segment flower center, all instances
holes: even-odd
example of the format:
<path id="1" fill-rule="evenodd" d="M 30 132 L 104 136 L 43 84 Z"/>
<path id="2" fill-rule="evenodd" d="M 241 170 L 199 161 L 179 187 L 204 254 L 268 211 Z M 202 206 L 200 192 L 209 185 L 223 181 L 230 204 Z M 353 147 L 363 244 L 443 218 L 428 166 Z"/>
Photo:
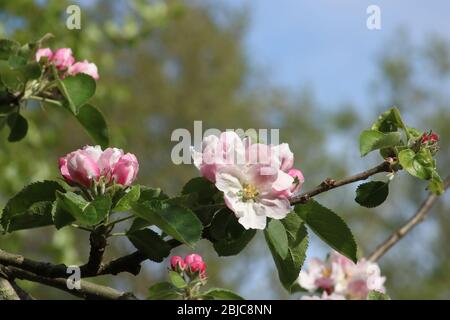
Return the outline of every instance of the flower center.
<path id="1" fill-rule="evenodd" d="M 244 184 L 241 193 L 242 200 L 245 202 L 245 201 L 252 200 L 257 197 L 259 193 L 256 187 L 251 184 Z"/>
<path id="2" fill-rule="evenodd" d="M 325 268 L 323 271 L 323 277 L 328 278 L 330 277 L 332 272 L 331 268 Z"/>

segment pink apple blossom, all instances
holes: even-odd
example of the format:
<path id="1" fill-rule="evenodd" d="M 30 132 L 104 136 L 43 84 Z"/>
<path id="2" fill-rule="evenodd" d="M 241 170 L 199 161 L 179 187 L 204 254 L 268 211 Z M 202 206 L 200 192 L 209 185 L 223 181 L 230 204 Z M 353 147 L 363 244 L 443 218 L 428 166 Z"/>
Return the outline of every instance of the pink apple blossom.
<path id="1" fill-rule="evenodd" d="M 215 182 L 216 174 L 217 169 L 227 165 L 231 165 L 241 163 L 245 163 L 244 155 L 245 153 L 245 148 L 244 143 L 235 132 L 228 131 L 221 133 L 219 137 L 212 135 L 208 136 L 203 139 L 201 153 L 192 148 L 191 147 L 194 164 L 200 171 L 200 172 L 204 177 L 212 182 Z"/>
<path id="2" fill-rule="evenodd" d="M 72 50 L 69 48 L 60 48 L 55 51 L 55 52 L 52 57 L 51 61 L 53 62 L 57 69 L 62 70 L 69 68 L 75 61 L 75 60 L 72 54 Z"/>
<path id="3" fill-rule="evenodd" d="M 103 183 L 110 184 L 113 182 L 120 185 L 127 186 L 131 185 L 136 178 L 139 167 L 138 161 L 134 155 L 130 153 L 124 154 L 121 149 L 113 148 L 108 148 L 103 151 L 100 146 L 85 146 L 84 148 L 74 151 L 59 159 L 59 166 L 61 174 L 70 185 L 76 184 L 88 188 L 101 180 Z"/>
<path id="4" fill-rule="evenodd" d="M 304 288 L 310 292 L 314 292 L 322 290 L 330 294 L 334 293 L 345 297 L 349 299 L 366 299 L 367 295 L 372 289 L 381 292 L 385 292 L 384 283 L 386 278 L 381 276 L 380 268 L 376 263 L 370 262 L 363 258 L 356 263 L 334 251 L 324 262 L 318 259 L 312 259 L 307 270 L 300 271 L 298 282 Z"/>
<path id="5" fill-rule="evenodd" d="M 87 74 L 96 80 L 100 79 L 99 78 L 98 70 L 97 66 L 93 63 L 91 63 L 86 60 L 83 61 L 74 63 L 74 64 L 68 67 L 67 73 L 70 75 L 75 75 L 81 73 Z"/>
<path id="6" fill-rule="evenodd" d="M 192 148 L 194 163 L 204 177 L 213 182 L 219 190 L 223 192 L 226 205 L 233 211 L 241 224 L 247 229 L 265 229 L 267 217 L 275 219 L 283 219 L 291 210 L 288 198 L 295 191 L 299 190 L 304 180 L 303 176 L 299 170 L 290 172 L 293 168 L 294 157 L 287 144 L 273 145 L 258 143 L 252 143 L 249 138 L 241 139 L 235 132 L 224 132 L 218 137 L 212 135 L 204 138 L 201 152 Z"/>
<path id="7" fill-rule="evenodd" d="M 40 61 L 42 57 L 46 57 L 48 60 L 49 61 L 52 59 L 53 55 L 53 53 L 51 49 L 49 48 L 42 48 L 37 50 L 35 58 L 38 63 Z"/>
<path id="8" fill-rule="evenodd" d="M 238 166 L 231 165 L 219 169 L 216 175 L 216 187 L 224 193 L 224 199 L 227 207 L 233 211 L 238 219 L 239 223 L 247 229 L 265 229 L 267 217 L 275 219 L 283 219 L 291 210 L 289 199 L 284 195 L 283 191 L 289 189 L 292 184 L 292 178 L 280 170 L 276 171 L 272 174 L 264 174 L 266 171 L 262 165 Z M 285 174 L 288 178 L 279 178 Z"/>

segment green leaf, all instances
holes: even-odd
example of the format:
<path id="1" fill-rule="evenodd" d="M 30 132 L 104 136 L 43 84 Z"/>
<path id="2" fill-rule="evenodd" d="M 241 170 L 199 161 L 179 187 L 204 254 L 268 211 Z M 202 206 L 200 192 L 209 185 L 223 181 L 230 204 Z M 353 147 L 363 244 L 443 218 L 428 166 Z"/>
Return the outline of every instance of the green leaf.
<path id="1" fill-rule="evenodd" d="M 10 133 L 8 137 L 8 141 L 11 142 L 15 142 L 19 141 L 25 137 L 28 131 L 28 123 L 26 119 L 21 115 L 17 113 L 15 114 L 11 114 L 8 116 L 7 123 L 10 129 Z"/>
<path id="2" fill-rule="evenodd" d="M 135 247 L 149 259 L 156 262 L 162 262 L 164 258 L 170 254 L 171 247 L 157 233 L 152 230 L 148 229 L 144 229 L 142 230 L 137 230 L 127 234 L 128 239 L 130 240 Z"/>
<path id="3" fill-rule="evenodd" d="M 17 55 L 10 55 L 8 59 L 8 64 L 9 64 L 11 68 L 16 69 L 26 65 L 27 61 L 25 58 Z"/>
<path id="4" fill-rule="evenodd" d="M 85 104 L 80 108 L 76 117 L 80 123 L 85 129 L 94 141 L 100 145 L 105 149 L 109 144 L 109 133 L 108 129 L 107 124 L 101 112 L 90 104 Z"/>
<path id="5" fill-rule="evenodd" d="M 389 296 L 387 294 L 377 291 L 373 290 L 369 292 L 367 296 L 367 300 L 391 300 Z"/>
<path id="6" fill-rule="evenodd" d="M 203 227 L 200 221 L 190 209 L 177 205 L 155 200 L 150 201 L 138 202 L 133 205 L 134 212 L 140 217 L 157 226 L 167 234 L 180 241 L 192 247 L 196 242 L 200 240 Z"/>
<path id="7" fill-rule="evenodd" d="M 215 250 L 219 256 L 229 256 L 238 254 L 244 249 L 254 236 L 256 233 L 255 229 L 246 230 L 238 221 L 234 213 L 227 208 L 226 208 L 219 211 L 214 217 L 212 221 L 211 226 L 209 229 L 211 240 Z"/>
<path id="8" fill-rule="evenodd" d="M 269 223 L 264 231 L 267 241 L 270 242 L 277 254 L 283 259 L 285 259 L 288 253 L 288 240 L 286 230 L 282 222 L 273 219 L 269 221 Z"/>
<path id="9" fill-rule="evenodd" d="M 133 222 L 128 231 L 128 233 L 131 233 L 138 230 L 144 229 L 152 225 L 151 224 L 151 223 L 144 219 L 138 217 L 133 220 Z"/>
<path id="10" fill-rule="evenodd" d="M 377 131 L 384 132 L 384 133 L 397 131 L 400 128 L 406 131 L 406 127 L 403 121 L 398 109 L 394 107 L 383 113 L 379 116 L 376 122 L 372 125 L 371 129 Z"/>
<path id="11" fill-rule="evenodd" d="M 188 181 L 184 186 L 182 190 L 182 194 L 190 194 L 194 193 L 198 195 L 197 199 L 198 199 L 199 203 L 206 204 L 211 203 L 214 197 L 214 194 L 218 192 L 214 184 L 205 178 L 201 177 L 197 177 Z"/>
<path id="12" fill-rule="evenodd" d="M 113 210 L 113 212 L 120 212 L 127 211 L 131 209 L 133 204 L 134 203 L 138 201 L 140 197 L 140 185 L 136 185 L 130 188 L 129 188 L 127 192 L 119 199 Z"/>
<path id="13" fill-rule="evenodd" d="M 0 59 L 3 60 L 8 60 L 10 55 L 12 55 L 16 53 L 19 49 L 20 48 L 20 44 L 18 42 L 6 39 L 0 39 Z"/>
<path id="14" fill-rule="evenodd" d="M 360 152 L 362 157 L 363 157 L 372 151 L 385 148 L 396 146 L 401 144 L 401 136 L 399 132 L 395 132 L 385 133 L 379 131 L 373 130 L 366 130 L 361 133 L 360 138 Z"/>
<path id="15" fill-rule="evenodd" d="M 294 292 L 296 281 L 306 256 L 306 252 L 308 245 L 308 237 L 306 228 L 302 220 L 296 213 L 291 213 L 281 221 L 286 231 L 288 240 L 288 248 L 286 256 L 282 257 L 274 246 L 272 241 L 269 238 L 267 233 L 265 232 L 266 241 L 271 252 L 277 269 L 280 281 L 286 290 L 291 293 Z"/>
<path id="16" fill-rule="evenodd" d="M 169 271 L 169 278 L 172 284 L 176 287 L 180 289 L 184 288 L 188 285 L 187 284 L 183 277 L 178 273 L 174 271 Z"/>
<path id="17" fill-rule="evenodd" d="M 52 224 L 51 210 L 52 204 L 55 199 L 55 192 L 65 190 L 57 182 L 51 181 L 43 181 L 28 185 L 8 201 L 2 213 L 1 220 L 1 224 L 6 232 L 11 232 L 17 230 L 39 227 Z"/>
<path id="18" fill-rule="evenodd" d="M 444 188 L 444 184 L 438 173 L 435 171 L 433 171 L 431 179 L 429 181 L 427 189 L 434 194 L 439 196 L 443 194 L 445 190 Z"/>
<path id="19" fill-rule="evenodd" d="M 310 199 L 307 203 L 298 205 L 295 206 L 295 211 L 313 232 L 317 235 L 326 243 L 343 255 L 347 257 L 356 263 L 357 261 L 357 247 L 353 235 L 345 222 L 336 214 L 329 209 L 321 205 L 312 199 Z"/>
<path id="20" fill-rule="evenodd" d="M 65 226 L 69 225 L 75 221 L 76 220 L 68 211 L 64 210 L 60 203 L 61 199 L 56 199 L 53 203 L 51 213 L 53 222 L 56 228 L 59 229 L 63 228 Z"/>
<path id="21" fill-rule="evenodd" d="M 176 299 L 181 297 L 181 295 L 171 283 L 165 282 L 161 282 L 156 284 L 149 288 L 149 292 L 148 299 L 151 300 L 169 300 Z"/>
<path id="22" fill-rule="evenodd" d="M 86 201 L 81 195 L 76 194 L 72 192 L 60 193 L 62 192 L 57 192 L 57 197 L 59 200 L 58 204 L 65 210 L 71 214 L 74 218 L 82 224 L 89 226 L 97 224 L 103 220 L 109 212 L 111 205 L 111 199 L 109 195 L 99 196 L 91 202 Z"/>
<path id="23" fill-rule="evenodd" d="M 356 195 L 355 201 L 362 206 L 370 208 L 378 206 L 383 203 L 386 199 L 389 193 L 389 184 L 381 181 L 372 181 L 359 185 L 356 191 L 357 197 Z"/>
<path id="24" fill-rule="evenodd" d="M 434 164 L 432 156 L 428 149 L 423 148 L 416 154 L 413 150 L 409 149 L 402 150 L 399 154 L 399 162 L 404 169 L 410 174 L 420 179 L 426 180 L 430 179 L 434 170 Z"/>
<path id="25" fill-rule="evenodd" d="M 217 288 L 213 288 L 201 294 L 203 297 L 210 298 L 217 300 L 245 300 L 244 298 L 232 291 L 227 289 Z"/>
<path id="26" fill-rule="evenodd" d="M 163 200 L 168 199 L 168 196 L 164 194 L 160 188 L 152 188 L 144 186 L 140 186 L 140 195 L 139 202 L 149 201 L 156 200 Z"/>
<path id="27" fill-rule="evenodd" d="M 80 73 L 74 76 L 69 76 L 58 82 L 62 94 L 64 95 L 68 102 L 70 110 L 76 115 L 77 115 L 80 108 L 82 106 L 95 94 L 96 88 L 96 84 L 95 80 L 91 77 L 82 73 Z"/>
<path id="28" fill-rule="evenodd" d="M 7 61 L 0 61 L 0 76 L 2 84 L 12 93 L 15 93 L 22 90 L 24 86 L 25 82 L 23 75 L 19 70 L 11 68 Z"/>
<path id="29" fill-rule="evenodd" d="M 110 212 L 112 204 L 112 200 L 110 195 L 108 194 L 103 194 L 105 195 L 100 195 L 98 196 L 92 201 L 88 205 L 85 210 L 86 213 L 90 213 L 91 211 L 96 214 L 89 217 L 90 221 L 91 221 L 90 225 L 94 225 L 99 223 L 105 219 L 106 217 Z"/>

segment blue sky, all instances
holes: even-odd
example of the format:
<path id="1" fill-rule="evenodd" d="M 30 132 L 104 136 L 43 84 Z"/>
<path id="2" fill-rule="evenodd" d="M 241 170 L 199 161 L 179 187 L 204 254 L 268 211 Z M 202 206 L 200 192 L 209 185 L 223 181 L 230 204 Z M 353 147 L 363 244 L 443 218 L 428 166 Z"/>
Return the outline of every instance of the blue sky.
<path id="1" fill-rule="evenodd" d="M 246 51 L 251 62 L 266 70 L 271 83 L 297 90 L 305 86 L 313 88 L 319 102 L 328 105 L 335 105 L 342 102 L 353 102 L 358 105 L 367 105 L 369 82 L 375 78 L 376 66 L 376 58 L 383 50 L 388 41 L 402 28 L 408 32 L 414 43 L 420 43 L 432 34 L 438 34 L 449 40 L 450 20 L 450 1 L 419 1 L 395 0 L 370 1 L 362 0 L 318 0 L 312 1 L 290 0 L 221 0 L 233 6 L 250 8 L 250 21 L 245 43 Z M 366 8 L 373 4 L 381 8 L 381 30 L 368 30 L 366 26 Z"/>

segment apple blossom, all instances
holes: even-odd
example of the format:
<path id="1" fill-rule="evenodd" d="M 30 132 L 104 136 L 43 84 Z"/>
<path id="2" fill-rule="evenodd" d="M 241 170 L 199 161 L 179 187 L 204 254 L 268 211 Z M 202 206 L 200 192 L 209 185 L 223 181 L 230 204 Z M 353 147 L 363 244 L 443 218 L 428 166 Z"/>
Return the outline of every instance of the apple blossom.
<path id="1" fill-rule="evenodd" d="M 329 294 L 336 294 L 341 295 L 349 299 L 365 299 L 370 290 L 375 290 L 381 292 L 385 292 L 384 283 L 386 277 L 382 277 L 379 267 L 376 263 L 370 262 L 364 259 L 359 260 L 356 264 L 352 261 L 336 252 L 332 252 L 330 256 L 324 261 L 317 259 L 312 259 L 307 270 L 300 271 L 298 282 L 304 288 L 310 292 L 322 290 Z"/>
<path id="2" fill-rule="evenodd" d="M 204 177 L 215 183 L 216 187 L 224 193 L 224 200 L 228 208 L 233 211 L 241 224 L 247 229 L 265 229 L 267 217 L 275 219 L 283 219 L 291 210 L 289 196 L 300 189 L 304 179 L 300 171 L 293 168 L 294 157 L 287 144 L 269 145 L 258 143 L 253 144 L 249 138 L 241 139 L 235 132 L 222 132 L 219 137 L 209 136 L 204 138 L 201 152 L 191 149 L 194 163 Z"/>
<path id="3" fill-rule="evenodd" d="M 108 148 L 103 151 L 100 146 L 85 146 L 84 148 L 74 151 L 59 159 L 59 166 L 61 174 L 66 181 L 71 185 L 76 184 L 88 188 L 101 180 L 107 184 L 114 182 L 120 185 L 127 186 L 131 185 L 136 178 L 139 169 L 139 165 L 135 156 L 130 153 L 124 154 L 121 149 L 113 148 Z"/>
<path id="4" fill-rule="evenodd" d="M 53 55 L 53 53 L 51 49 L 49 48 L 40 48 L 42 49 L 38 49 L 35 56 L 36 61 L 38 62 L 40 61 L 42 57 L 46 57 L 48 60 L 49 61 L 52 59 Z"/>
<path id="5" fill-rule="evenodd" d="M 261 165 L 252 165 L 241 168 L 237 166 L 229 166 L 219 169 L 216 175 L 216 187 L 224 193 L 224 199 L 227 207 L 233 211 L 238 219 L 239 223 L 247 229 L 264 229 L 266 225 L 266 221 L 267 217 L 275 219 L 283 219 L 291 210 L 289 200 L 285 195 L 285 191 L 289 189 L 293 180 L 289 175 L 287 180 L 279 177 L 283 174 L 280 170 L 271 175 L 263 174 L 264 171 Z"/>
<path id="6" fill-rule="evenodd" d="M 245 151 L 244 141 L 234 132 L 228 131 L 221 133 L 219 137 L 212 135 L 208 136 L 203 139 L 201 152 L 196 151 L 193 147 L 191 148 L 194 164 L 200 171 L 200 172 L 204 177 L 212 182 L 215 182 L 216 174 L 217 169 L 226 165 L 231 165 L 241 163 L 241 164 L 245 163 L 244 155 Z"/>
<path id="7" fill-rule="evenodd" d="M 69 68 L 75 61 L 75 60 L 72 54 L 72 50 L 69 48 L 60 48 L 55 51 L 51 59 L 52 63 L 53 62 L 57 69 L 62 70 Z"/>
<path id="8" fill-rule="evenodd" d="M 93 63 L 90 63 L 86 60 L 83 61 L 74 63 L 74 64 L 68 67 L 67 73 L 70 75 L 75 75 L 81 73 L 87 74 L 96 80 L 100 79 L 99 78 L 98 70 L 97 66 Z"/>

